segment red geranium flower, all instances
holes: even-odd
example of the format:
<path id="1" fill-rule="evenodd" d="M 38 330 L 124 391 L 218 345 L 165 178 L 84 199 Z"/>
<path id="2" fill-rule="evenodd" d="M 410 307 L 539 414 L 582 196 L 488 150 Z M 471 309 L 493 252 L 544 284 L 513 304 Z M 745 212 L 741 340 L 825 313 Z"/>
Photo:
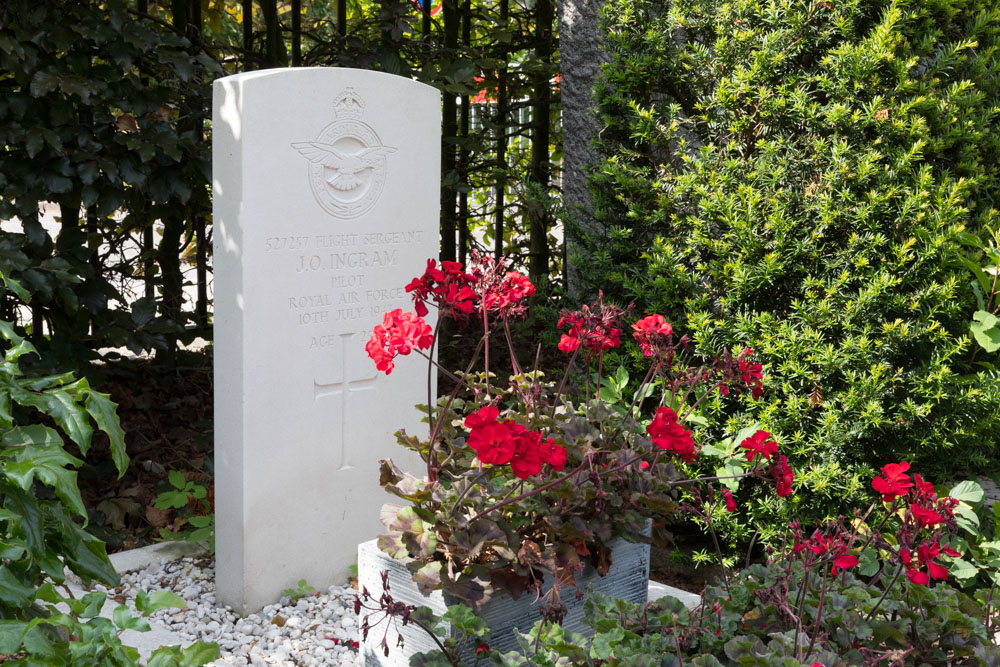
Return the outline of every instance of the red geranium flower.
<path id="1" fill-rule="evenodd" d="M 753 354 L 753 350 L 747 346 L 738 358 L 738 367 L 745 385 L 751 390 L 751 394 L 755 399 L 760 397 L 763 393 L 762 382 L 762 367 L 760 363 L 756 363 L 750 358 Z"/>
<path id="2" fill-rule="evenodd" d="M 656 412 L 652 421 L 646 428 L 654 445 L 664 450 L 673 452 L 686 462 L 690 463 L 696 460 L 695 444 L 691 432 L 679 424 L 677 414 L 671 409 L 667 407 L 661 407 Z"/>
<path id="3" fill-rule="evenodd" d="M 732 512 L 736 511 L 737 506 L 734 500 L 731 492 L 727 488 L 723 488 L 722 493 L 724 497 L 727 511 Z"/>
<path id="4" fill-rule="evenodd" d="M 924 528 L 936 525 L 942 523 L 945 519 L 935 511 L 914 504 L 910 504 L 910 511 L 913 516 L 921 527 Z"/>
<path id="5" fill-rule="evenodd" d="M 667 343 L 669 338 L 673 333 L 672 325 L 668 323 L 662 315 L 654 314 L 641 319 L 632 325 L 633 336 L 638 343 L 645 356 L 649 357 L 653 355 L 654 349 L 659 343 Z"/>
<path id="6" fill-rule="evenodd" d="M 841 570 L 848 570 L 858 565 L 859 561 L 857 556 L 845 553 L 837 556 L 834 560 L 831 570 L 831 575 L 836 575 Z"/>
<path id="7" fill-rule="evenodd" d="M 770 473 L 775 481 L 777 495 L 780 497 L 786 497 L 792 493 L 792 485 L 794 478 L 793 470 L 788 466 L 786 456 L 780 455 L 771 461 Z"/>
<path id="8" fill-rule="evenodd" d="M 478 457 L 484 464 L 499 465 L 505 464 L 511 461 L 517 448 L 517 442 L 509 427 L 504 423 L 489 423 L 471 429 L 468 439 L 468 446 L 476 451 Z"/>
<path id="9" fill-rule="evenodd" d="M 748 462 L 752 462 L 755 456 L 759 454 L 766 459 L 770 459 L 773 454 L 777 453 L 778 445 L 771 439 L 771 434 L 763 430 L 757 430 L 755 434 L 747 438 L 741 443 L 741 447 L 747 450 L 746 455 Z"/>
<path id="10" fill-rule="evenodd" d="M 882 468 L 883 475 L 874 479 L 872 483 L 873 489 L 882 495 L 884 502 L 892 502 L 897 496 L 904 495 L 913 485 L 909 477 L 905 473 L 910 467 L 909 463 L 904 461 L 900 463 L 890 463 Z"/>
<path id="11" fill-rule="evenodd" d="M 407 355 L 414 349 L 428 349 L 433 343 L 432 328 L 414 313 L 404 313 L 400 308 L 383 314 L 383 323 L 374 327 L 372 336 L 365 346 L 366 351 L 375 363 L 377 370 L 390 374 L 394 368 L 393 360 L 397 354 Z"/>
<path id="12" fill-rule="evenodd" d="M 559 329 L 568 328 L 568 332 L 562 335 L 557 348 L 566 353 L 573 352 L 582 345 L 596 354 L 620 346 L 620 320 L 625 312 L 619 307 L 603 303 L 603 295 L 599 295 L 597 302 L 591 306 L 583 305 L 579 311 L 564 311 L 557 325 Z"/>
<path id="13" fill-rule="evenodd" d="M 406 286 L 405 291 L 412 294 L 417 314 L 424 317 L 428 312 L 426 305 L 427 300 L 434 301 L 440 310 L 450 312 L 453 318 L 463 321 L 473 310 L 478 296 L 471 288 L 475 281 L 475 276 L 464 272 L 461 264 L 457 262 L 443 261 L 440 269 L 436 268 L 436 261 L 429 258 L 424 275 L 415 278 Z"/>
<path id="14" fill-rule="evenodd" d="M 467 416 L 465 422 L 465 426 L 470 429 L 477 428 L 495 422 L 499 415 L 499 411 L 496 407 L 487 405 L 481 408 L 477 411 Z"/>

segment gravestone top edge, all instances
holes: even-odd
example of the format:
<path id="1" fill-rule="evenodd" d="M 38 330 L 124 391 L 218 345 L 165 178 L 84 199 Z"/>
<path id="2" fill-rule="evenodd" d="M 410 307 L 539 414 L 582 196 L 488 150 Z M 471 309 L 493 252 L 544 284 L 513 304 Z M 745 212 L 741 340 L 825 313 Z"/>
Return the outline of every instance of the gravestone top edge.
<path id="1" fill-rule="evenodd" d="M 391 81 L 394 84 L 412 84 L 415 90 L 425 89 L 441 95 L 438 89 L 425 83 L 407 77 L 379 71 L 356 68 L 314 66 L 316 67 L 284 67 L 242 72 L 214 79 L 214 85 L 233 84 L 246 82 L 252 80 L 270 78 L 280 76 L 299 75 L 297 76 L 314 75 L 318 72 L 336 73 L 340 76 L 349 75 L 369 76 L 374 79 L 382 79 L 387 82 Z"/>

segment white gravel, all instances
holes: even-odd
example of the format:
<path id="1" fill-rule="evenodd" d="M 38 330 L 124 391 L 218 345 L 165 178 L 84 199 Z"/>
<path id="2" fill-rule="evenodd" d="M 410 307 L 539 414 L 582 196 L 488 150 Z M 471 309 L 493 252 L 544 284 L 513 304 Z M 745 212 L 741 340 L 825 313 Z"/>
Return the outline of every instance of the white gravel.
<path id="1" fill-rule="evenodd" d="M 151 625 L 164 627 L 186 640 L 219 643 L 222 658 L 210 664 L 219 666 L 276 665 L 361 665 L 355 645 L 359 635 L 353 608 L 355 591 L 348 585 L 330 587 L 327 591 L 295 599 L 286 596 L 256 614 L 241 618 L 229 608 L 217 606 L 215 598 L 214 563 L 212 559 L 185 558 L 122 573 L 122 587 L 108 590 L 109 597 L 134 609 L 136 591 L 172 590 L 187 601 L 188 610 L 171 609 L 157 612 L 150 617 Z"/>

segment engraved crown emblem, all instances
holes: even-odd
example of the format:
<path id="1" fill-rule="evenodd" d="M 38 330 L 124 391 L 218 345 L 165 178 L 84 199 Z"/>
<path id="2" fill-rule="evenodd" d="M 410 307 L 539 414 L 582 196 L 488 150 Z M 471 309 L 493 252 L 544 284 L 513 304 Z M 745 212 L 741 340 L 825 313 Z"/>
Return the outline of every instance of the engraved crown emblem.
<path id="1" fill-rule="evenodd" d="M 364 111 L 364 103 L 352 87 L 348 87 L 335 99 L 334 106 L 335 114 L 338 119 L 357 119 L 361 117 Z"/>

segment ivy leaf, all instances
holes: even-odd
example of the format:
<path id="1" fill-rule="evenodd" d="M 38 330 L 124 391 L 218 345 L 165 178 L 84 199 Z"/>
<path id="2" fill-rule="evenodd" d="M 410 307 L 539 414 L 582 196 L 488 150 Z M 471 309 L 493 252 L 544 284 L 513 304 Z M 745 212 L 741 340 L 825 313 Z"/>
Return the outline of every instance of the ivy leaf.
<path id="1" fill-rule="evenodd" d="M 199 641 L 181 650 L 180 661 L 174 664 L 178 667 L 200 667 L 220 658 L 220 649 L 217 644 L 207 642 Z"/>

